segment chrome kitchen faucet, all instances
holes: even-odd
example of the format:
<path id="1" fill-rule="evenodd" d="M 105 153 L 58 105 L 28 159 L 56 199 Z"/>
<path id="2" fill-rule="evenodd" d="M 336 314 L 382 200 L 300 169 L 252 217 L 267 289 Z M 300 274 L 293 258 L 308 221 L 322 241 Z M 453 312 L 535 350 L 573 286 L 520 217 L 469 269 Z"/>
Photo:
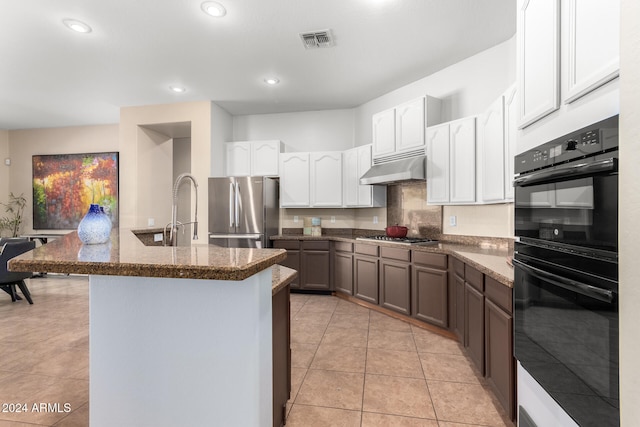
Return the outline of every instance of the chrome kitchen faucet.
<path id="1" fill-rule="evenodd" d="M 188 173 L 183 173 L 177 177 L 173 189 L 172 213 L 172 217 L 170 225 L 169 246 L 177 246 L 177 233 L 178 227 L 190 224 L 193 224 L 193 240 L 198 240 L 198 234 L 197 236 L 198 226 L 197 214 L 198 202 L 198 192 L 197 194 L 198 185 L 194 176 Z M 177 203 L 179 188 L 182 181 L 187 178 L 190 179 L 194 185 L 196 198 L 195 203 L 195 214 L 193 222 L 181 223 L 177 221 Z"/>

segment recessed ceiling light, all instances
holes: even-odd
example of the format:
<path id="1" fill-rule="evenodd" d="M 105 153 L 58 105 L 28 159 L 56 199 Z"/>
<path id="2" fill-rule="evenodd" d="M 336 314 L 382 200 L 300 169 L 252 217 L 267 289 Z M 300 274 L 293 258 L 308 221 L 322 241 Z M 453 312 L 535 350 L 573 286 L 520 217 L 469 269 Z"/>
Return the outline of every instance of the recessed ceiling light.
<path id="1" fill-rule="evenodd" d="M 275 85 L 279 83 L 281 81 L 277 78 L 273 77 L 268 77 L 270 78 L 265 78 L 264 81 L 266 83 L 269 85 Z"/>
<path id="2" fill-rule="evenodd" d="M 64 19 L 63 21 L 64 25 L 68 27 L 70 29 L 76 32 L 83 33 L 89 33 L 93 30 L 90 26 L 83 22 L 77 20 L 69 19 Z"/>
<path id="3" fill-rule="evenodd" d="M 209 1 L 202 3 L 201 7 L 204 12 L 209 15 L 215 17 L 222 17 L 226 15 L 226 10 L 223 5 L 217 2 L 213 1 Z"/>
<path id="4" fill-rule="evenodd" d="M 169 86 L 170 90 L 176 93 L 182 93 L 186 92 L 186 88 L 178 86 Z"/>

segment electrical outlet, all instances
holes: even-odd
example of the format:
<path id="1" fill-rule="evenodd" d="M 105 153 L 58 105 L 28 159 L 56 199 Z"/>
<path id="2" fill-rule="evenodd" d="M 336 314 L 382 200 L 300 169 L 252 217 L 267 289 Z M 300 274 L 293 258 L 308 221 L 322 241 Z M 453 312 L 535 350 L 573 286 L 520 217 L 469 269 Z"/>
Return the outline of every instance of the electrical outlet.
<path id="1" fill-rule="evenodd" d="M 455 227 L 457 224 L 457 220 L 456 216 L 450 216 L 449 219 L 449 225 L 453 227 Z"/>
<path id="2" fill-rule="evenodd" d="M 154 236 L 154 242 L 162 242 L 163 240 L 163 234 L 161 233 L 155 233 Z"/>
<path id="3" fill-rule="evenodd" d="M 294 215 L 293 220 L 294 223 L 297 223 L 299 220 L 297 215 Z"/>
<path id="4" fill-rule="evenodd" d="M 333 223 L 337 222 L 336 221 L 336 220 L 335 216 L 331 216 L 330 222 Z"/>
<path id="5" fill-rule="evenodd" d="M 155 221 L 154 218 L 148 218 L 148 226 L 151 227 L 155 225 Z"/>
<path id="6" fill-rule="evenodd" d="M 378 216 L 373 216 L 373 224 L 378 224 Z"/>

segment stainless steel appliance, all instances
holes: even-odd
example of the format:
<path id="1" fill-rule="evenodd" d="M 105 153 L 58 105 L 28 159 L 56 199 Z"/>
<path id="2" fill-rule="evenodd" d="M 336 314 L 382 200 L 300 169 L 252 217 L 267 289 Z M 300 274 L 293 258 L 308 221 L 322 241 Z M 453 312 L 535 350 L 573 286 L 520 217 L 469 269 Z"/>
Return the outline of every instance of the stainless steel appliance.
<path id="1" fill-rule="evenodd" d="M 615 116 L 549 142 L 516 157 L 515 204 L 514 299 L 514 336 L 515 356 L 519 363 L 518 390 L 520 425 L 572 425 L 605 427 L 619 425 L 618 312 L 618 166 L 618 117 Z M 557 412 L 559 418 L 548 418 Z"/>
<path id="2" fill-rule="evenodd" d="M 254 177 L 232 177 L 208 178 L 209 243 L 220 247 L 261 248 L 271 247 L 270 236 L 278 234 L 279 220 L 278 182 L 272 178 L 252 176 Z"/>
<path id="3" fill-rule="evenodd" d="M 439 241 L 426 238 L 400 237 L 392 237 L 385 235 L 372 235 L 374 236 L 359 237 L 355 240 L 360 240 L 381 241 L 406 245 L 426 245 L 437 244 Z"/>

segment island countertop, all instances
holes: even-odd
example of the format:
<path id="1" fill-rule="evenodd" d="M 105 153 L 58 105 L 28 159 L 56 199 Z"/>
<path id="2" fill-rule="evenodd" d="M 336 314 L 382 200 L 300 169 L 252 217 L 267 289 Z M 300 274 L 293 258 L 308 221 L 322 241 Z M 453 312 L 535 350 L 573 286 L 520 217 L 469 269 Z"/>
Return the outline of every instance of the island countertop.
<path id="1" fill-rule="evenodd" d="M 206 244 L 194 244 L 184 247 L 145 246 L 130 229 L 121 229 L 113 228 L 111 235 L 110 242 L 99 245 L 83 245 L 74 231 L 9 261 L 8 268 L 13 271 L 29 271 L 102 275 L 225 280 L 243 280 L 285 259 L 286 251 L 281 249 L 220 248 Z"/>

